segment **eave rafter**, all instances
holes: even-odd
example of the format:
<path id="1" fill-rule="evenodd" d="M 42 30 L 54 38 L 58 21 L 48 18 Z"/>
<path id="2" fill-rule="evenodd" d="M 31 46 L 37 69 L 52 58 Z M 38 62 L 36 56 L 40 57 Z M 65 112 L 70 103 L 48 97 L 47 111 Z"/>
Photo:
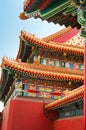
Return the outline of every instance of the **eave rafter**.
<path id="1" fill-rule="evenodd" d="M 31 17 L 34 17 L 34 18 L 41 18 L 42 20 L 46 20 L 55 23 L 55 24 L 59 23 L 60 25 L 64 25 L 67 27 L 70 25 L 71 27 L 77 27 L 78 29 L 81 28 L 80 24 L 77 22 L 77 9 L 78 8 L 77 5 L 79 5 L 80 2 L 77 2 L 78 4 L 75 4 L 73 0 L 54 0 L 53 2 L 52 0 L 47 0 L 45 1 L 45 0 L 39 1 L 39 0 L 31 0 L 31 1 L 28 1 L 28 0 L 24 2 L 24 12 L 20 14 L 20 17 L 21 19 L 27 19 Z M 66 19 L 67 21 L 70 19 L 70 21 L 67 24 Z M 59 19 L 61 18 L 62 20 L 59 21 Z M 61 16 L 60 18 L 58 18 L 58 16 Z M 71 19 L 72 19 L 73 22 L 71 22 Z M 62 13 L 59 15 L 60 12 Z M 61 17 L 64 17 L 64 18 L 61 18 Z M 68 16 L 66 17 L 66 16 Z M 54 18 L 54 20 L 53 19 Z M 76 2 L 76 1 L 75 1 Z M 71 18 L 71 19 L 70 18 Z"/>
<path id="2" fill-rule="evenodd" d="M 55 42 L 50 42 L 46 43 L 44 40 L 37 38 L 33 35 L 26 33 L 28 32 L 22 31 L 21 34 L 21 39 L 24 39 L 28 41 L 29 42 L 30 42 L 34 45 L 36 45 L 46 49 L 51 49 L 49 50 L 58 51 L 56 50 L 64 52 L 65 51 L 69 53 L 69 52 L 75 54 L 73 53 L 77 54 L 82 55 L 84 54 L 84 50 L 81 48 L 74 47 L 76 48 L 73 47 L 65 46 L 59 43 L 57 44 L 53 43 Z"/>
<path id="3" fill-rule="evenodd" d="M 14 71 L 15 71 L 25 74 L 32 76 L 41 77 L 45 79 L 47 79 L 45 78 L 49 79 L 53 80 L 51 79 L 56 80 L 60 79 L 65 80 L 70 80 L 71 81 L 76 80 L 78 82 L 79 81 L 83 82 L 84 78 L 84 77 L 80 75 L 80 76 L 73 74 L 72 75 L 60 72 L 53 72 L 49 70 L 50 71 L 46 70 L 47 71 L 43 70 L 38 70 L 36 67 L 35 69 L 30 67 L 31 66 L 24 66 L 21 62 L 19 65 L 19 62 L 13 61 L 6 58 L 4 58 L 2 64 L 2 66 L 8 67 L 10 69 Z"/>

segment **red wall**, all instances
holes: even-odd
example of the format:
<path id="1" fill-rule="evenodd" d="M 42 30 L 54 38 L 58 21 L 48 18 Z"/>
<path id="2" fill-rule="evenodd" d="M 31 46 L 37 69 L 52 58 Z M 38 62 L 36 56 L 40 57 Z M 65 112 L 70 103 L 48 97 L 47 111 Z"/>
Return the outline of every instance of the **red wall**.
<path id="1" fill-rule="evenodd" d="M 0 124 L 0 130 L 1 130 L 1 122 Z"/>
<path id="2" fill-rule="evenodd" d="M 79 116 L 81 117 L 76 118 L 78 117 L 66 118 L 67 119 L 62 119 L 55 121 L 54 128 L 54 130 L 84 130 L 84 123 L 83 116 Z"/>
<path id="3" fill-rule="evenodd" d="M 38 102 L 31 100 L 33 101 L 26 100 L 22 100 L 18 99 L 16 100 L 12 100 L 9 102 L 4 110 L 3 117 L 2 130 L 53 130 L 53 121 L 49 120 L 44 116 L 43 109 L 43 103 L 39 101 Z M 8 110 L 9 108 L 9 112 Z"/>
<path id="4" fill-rule="evenodd" d="M 5 108 L 3 112 L 3 115 L 2 126 L 1 130 L 84 130 L 84 123 L 83 118 L 82 116 L 77 118 L 76 116 L 76 118 L 72 117 L 73 118 L 60 119 L 55 121 L 49 120 L 45 117 L 43 110 L 43 105 L 42 100 L 34 100 L 26 98 L 18 98 L 14 100 L 12 100 L 10 101 Z"/>
<path id="5" fill-rule="evenodd" d="M 1 130 L 7 130 L 7 128 L 9 116 L 10 104 L 8 104 L 5 108 L 3 112 L 3 116 L 2 121 Z"/>

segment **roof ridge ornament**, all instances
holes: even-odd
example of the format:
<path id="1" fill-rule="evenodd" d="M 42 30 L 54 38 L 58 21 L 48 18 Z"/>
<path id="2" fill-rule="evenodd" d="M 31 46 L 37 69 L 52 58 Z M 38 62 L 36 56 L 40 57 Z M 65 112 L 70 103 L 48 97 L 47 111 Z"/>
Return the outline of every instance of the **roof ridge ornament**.
<path id="1" fill-rule="evenodd" d="M 80 33 L 81 36 L 86 38 L 86 0 L 79 0 L 81 1 L 77 0 L 74 0 L 75 4 L 79 5 L 78 6 L 77 14 L 78 20 L 77 20 L 80 25 L 81 25 L 82 29 Z"/>

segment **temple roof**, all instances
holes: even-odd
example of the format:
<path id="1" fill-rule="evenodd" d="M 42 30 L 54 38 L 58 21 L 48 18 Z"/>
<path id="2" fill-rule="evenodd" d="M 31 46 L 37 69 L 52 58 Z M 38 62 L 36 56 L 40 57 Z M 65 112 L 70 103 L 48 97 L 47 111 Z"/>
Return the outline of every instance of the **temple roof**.
<path id="1" fill-rule="evenodd" d="M 30 42 L 39 46 L 46 47 L 44 48 L 49 48 L 58 50 L 59 46 L 62 46 L 64 50 L 64 48 L 63 46 L 65 46 L 65 49 L 68 45 L 68 49 L 70 46 L 72 50 L 72 47 L 74 47 L 74 49 L 78 47 L 79 48 L 83 48 L 84 46 L 84 38 L 83 38 L 79 36 L 79 31 L 75 28 L 73 29 L 69 27 L 64 29 L 63 28 L 60 32 L 59 30 L 58 32 L 51 35 L 47 37 L 41 39 L 36 37 L 35 35 L 28 33 L 22 30 L 20 36 L 21 40 L 23 38 Z M 70 45 L 69 43 L 70 41 Z"/>
<path id="2" fill-rule="evenodd" d="M 80 30 L 75 29 L 77 28 L 72 29 L 69 25 L 69 27 L 65 28 L 62 29 L 57 32 L 43 38 L 44 41 L 49 42 L 50 41 L 63 43 L 70 39 L 78 34 Z M 83 39 L 82 36 L 81 39 Z M 79 35 L 79 37 L 80 37 L 80 36 Z"/>
<path id="3" fill-rule="evenodd" d="M 62 78 L 63 80 L 67 80 L 67 79 L 71 81 L 74 80 L 79 81 L 79 80 L 83 81 L 84 79 L 83 75 L 83 71 L 78 70 L 74 71 L 75 70 L 67 68 L 63 68 L 52 66 L 48 66 L 40 64 L 36 64 L 32 63 L 34 64 L 29 63 L 31 64 L 28 63 L 18 62 L 14 60 L 11 60 L 7 58 L 3 58 L 2 62 L 2 66 L 3 68 L 6 67 L 12 70 L 13 70 L 26 74 L 35 76 L 44 78 L 45 80 L 45 78 L 54 79 L 60 79 Z"/>
<path id="4" fill-rule="evenodd" d="M 33 46 L 38 46 L 45 49 L 53 51 L 59 51 L 63 52 L 65 51 L 69 53 L 69 52 L 75 54 L 83 55 L 84 53 L 84 38 L 80 37 L 78 33 L 79 31 L 76 29 L 75 28 L 73 29 L 70 27 L 64 29 L 60 31 L 58 31 L 58 32 L 46 37 L 41 39 L 36 37 L 36 36 L 26 32 L 25 31 L 21 31 L 20 38 L 20 44 L 19 51 L 17 57 L 17 59 L 23 57 L 25 55 L 27 55 L 26 52 L 26 51 L 30 53 L 28 55 L 30 55 L 32 47 L 31 48 L 31 44 Z"/>
<path id="5" fill-rule="evenodd" d="M 9 90 L 12 85 L 13 81 L 14 81 L 14 77 L 16 73 L 19 75 L 21 74 L 21 76 L 26 77 L 24 76 L 32 78 L 35 80 L 39 79 L 53 81 L 52 83 L 55 83 L 61 87 L 66 85 L 67 88 L 67 86 L 70 87 L 74 86 L 78 87 L 83 84 L 84 79 L 83 72 L 84 71 L 78 70 L 75 71 L 74 69 L 58 67 L 54 66 L 47 66 L 42 64 L 36 63 L 25 63 L 18 60 L 10 59 L 4 57 L 2 60 L 2 65 L 1 63 L 2 71 L 0 86 L 1 92 L 0 99 L 4 99 L 5 97 L 5 96 Z"/>
<path id="6" fill-rule="evenodd" d="M 72 28 L 77 27 L 79 29 L 81 27 L 79 23 L 77 21 L 77 10 L 78 6 L 73 2 L 75 1 L 67 0 L 41 0 L 42 1 L 38 0 L 29 0 L 31 1 L 25 0 L 24 5 L 24 12 L 20 14 L 20 18 L 23 19 L 27 19 L 32 17 L 37 18 L 41 18 L 43 20 L 47 20 L 48 22 L 52 22 L 56 24 L 65 25 L 67 28 L 70 25 Z M 79 5 L 79 2 L 78 3 Z"/>
<path id="7" fill-rule="evenodd" d="M 62 54 L 65 52 L 74 56 L 75 56 L 74 59 L 80 57 L 81 61 L 82 64 L 84 55 L 84 50 L 83 46 L 84 46 L 83 38 L 79 36 L 78 32 L 79 32 L 76 28 L 72 29 L 71 27 L 68 27 L 49 36 L 45 37 L 41 39 L 36 37 L 36 36 L 31 34 L 24 31 L 21 31 L 20 38 L 20 45 L 18 53 L 16 60 L 9 59 L 7 58 L 3 58 L 2 63 L 2 72 L 1 81 L 0 85 L 2 89 L 2 97 L 4 100 L 4 97 L 12 84 L 14 80 L 14 77 L 15 73 L 26 75 L 36 78 L 40 78 L 44 80 L 50 80 L 54 82 L 54 81 L 58 81 L 58 85 L 60 81 L 62 86 L 66 80 L 68 85 L 68 82 L 72 82 L 72 85 L 77 87 L 83 84 L 84 79 L 83 75 L 83 71 L 81 70 L 76 69 L 76 71 L 74 71 L 74 69 L 58 67 L 56 66 L 49 66 L 42 64 L 31 63 L 27 63 L 28 56 L 29 58 L 33 52 L 33 49 L 39 49 L 43 50 L 43 52 L 44 54 L 44 51 L 48 51 L 48 50 L 53 53 L 54 52 L 58 52 L 58 53 L 62 52 Z M 22 60 L 19 62 L 20 58 Z M 75 59 L 74 64 L 75 62 L 76 61 L 77 62 Z M 38 51 L 40 50 L 36 50 Z M 21 62 L 22 61 L 24 62 Z"/>
<path id="8" fill-rule="evenodd" d="M 50 109 L 57 108 L 61 106 L 70 102 L 72 102 L 76 100 L 81 99 L 84 95 L 84 86 L 82 86 L 78 88 L 71 91 L 67 91 L 65 96 L 64 97 L 49 104 L 45 106 L 46 109 Z"/>

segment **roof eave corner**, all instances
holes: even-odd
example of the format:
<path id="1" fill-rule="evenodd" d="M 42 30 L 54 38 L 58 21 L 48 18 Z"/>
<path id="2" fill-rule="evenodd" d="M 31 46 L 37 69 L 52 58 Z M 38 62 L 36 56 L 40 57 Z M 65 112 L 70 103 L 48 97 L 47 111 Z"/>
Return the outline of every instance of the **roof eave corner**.
<path id="1" fill-rule="evenodd" d="M 23 13 L 20 13 L 19 18 L 22 20 L 24 20 L 28 19 L 28 16 L 25 15 L 25 12 L 21 12 Z"/>

